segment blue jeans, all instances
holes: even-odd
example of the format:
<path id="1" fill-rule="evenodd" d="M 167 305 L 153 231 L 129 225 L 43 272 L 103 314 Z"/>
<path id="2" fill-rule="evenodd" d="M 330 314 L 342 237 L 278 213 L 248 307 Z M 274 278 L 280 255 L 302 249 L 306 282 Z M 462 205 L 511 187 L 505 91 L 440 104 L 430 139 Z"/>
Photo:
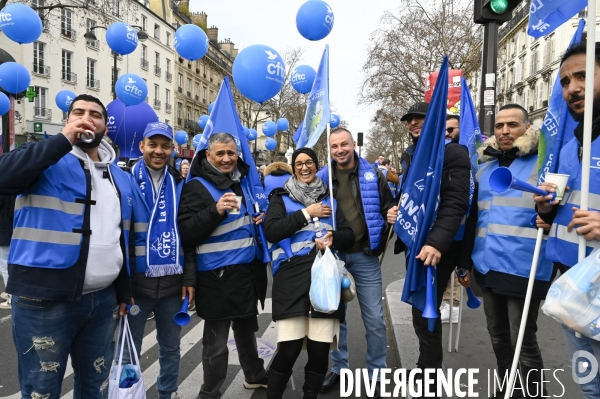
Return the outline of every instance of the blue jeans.
<path id="1" fill-rule="evenodd" d="M 73 397 L 85 399 L 106 398 L 108 391 L 108 378 L 113 358 L 114 346 L 113 340 L 118 318 L 118 306 L 114 286 L 99 291 L 83 295 L 79 301 L 52 301 L 32 299 L 14 295 L 12 299 L 12 332 L 18 360 L 18 372 L 22 398 L 36 397 L 34 393 L 42 397 L 59 398 L 69 355 L 71 356 L 74 373 L 74 384 Z"/>
<path id="2" fill-rule="evenodd" d="M 181 327 L 174 322 L 174 317 L 181 309 L 182 303 L 180 295 L 176 295 L 170 297 L 158 299 L 136 297 L 135 302 L 140 308 L 140 313 L 135 316 L 127 316 L 138 355 L 140 356 L 142 343 L 144 336 L 144 330 L 149 313 L 154 311 L 157 334 L 157 339 L 159 347 L 159 357 L 160 371 L 157 381 L 156 388 L 159 394 L 160 399 L 166 398 L 170 399 L 173 392 L 176 392 L 178 387 L 177 382 L 179 373 L 180 353 L 180 339 Z M 129 357 L 125 345 L 124 356 L 124 360 Z M 147 387 L 154 381 L 146 381 Z M 123 363 L 129 363 L 128 359 Z"/>
<path id="3" fill-rule="evenodd" d="M 366 361 L 369 377 L 372 378 L 373 369 L 387 368 L 386 360 L 387 354 L 386 327 L 382 299 L 382 274 L 378 258 L 360 252 L 343 254 L 346 269 L 351 273 L 355 281 L 358 301 L 361 309 L 361 314 L 366 331 L 367 350 Z M 340 333 L 338 347 L 338 351 L 331 351 L 331 356 L 333 361 L 332 372 L 340 375 L 340 370 L 349 368 L 347 340 L 347 320 L 340 324 Z"/>
<path id="4" fill-rule="evenodd" d="M 569 353 L 569 362 L 571 362 L 576 351 L 586 351 L 596 359 L 597 364 L 600 364 L 600 342 L 584 336 L 580 338 L 576 337 L 574 331 L 563 325 L 567 346 Z M 586 399 L 600 399 L 600 378 L 597 371 L 595 377 L 590 381 L 583 384 L 579 384 L 580 388 Z M 575 373 L 578 378 L 584 378 L 589 375 L 590 371 L 587 369 L 582 373 L 579 372 L 579 368 L 586 359 L 578 356 L 579 361 L 572 365 L 572 372 Z M 588 368 L 592 366 L 588 360 Z"/>

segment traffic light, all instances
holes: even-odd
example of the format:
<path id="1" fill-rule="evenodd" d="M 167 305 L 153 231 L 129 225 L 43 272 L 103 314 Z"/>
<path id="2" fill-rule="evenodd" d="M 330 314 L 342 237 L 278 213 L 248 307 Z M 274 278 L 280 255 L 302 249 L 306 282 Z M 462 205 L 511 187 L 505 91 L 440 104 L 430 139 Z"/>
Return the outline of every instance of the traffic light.
<path id="1" fill-rule="evenodd" d="M 488 22 L 497 22 L 501 24 L 508 21 L 512 18 L 512 12 L 521 1 L 522 0 L 474 0 L 474 22 L 480 24 L 484 24 Z"/>

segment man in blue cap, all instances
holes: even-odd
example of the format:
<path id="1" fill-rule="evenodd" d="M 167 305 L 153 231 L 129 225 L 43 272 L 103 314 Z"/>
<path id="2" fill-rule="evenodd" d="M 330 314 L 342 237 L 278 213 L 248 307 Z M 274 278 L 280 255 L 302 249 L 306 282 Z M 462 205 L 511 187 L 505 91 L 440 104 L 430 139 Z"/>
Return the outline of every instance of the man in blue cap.
<path id="1" fill-rule="evenodd" d="M 153 311 L 156 324 L 159 353 L 160 372 L 156 384 L 160 399 L 176 398 L 180 356 L 180 337 L 181 327 L 175 323 L 174 317 L 179 311 L 186 294 L 192 299 L 194 295 L 195 279 L 195 271 L 193 267 L 184 271 L 183 252 L 181 248 L 177 223 L 177 213 L 180 196 L 184 181 L 178 171 L 167 164 L 174 150 L 172 126 L 161 122 L 154 122 L 147 125 L 139 148 L 143 156 L 132 168 L 131 172 L 143 195 L 149 216 L 148 232 L 146 245 L 135 248 L 136 256 L 141 256 L 146 261 L 137 263 L 134 275 L 135 288 L 134 295 L 135 302 L 140 308 L 140 315 L 128 319 L 136 349 L 140 355 L 146 321 L 149 314 Z"/>

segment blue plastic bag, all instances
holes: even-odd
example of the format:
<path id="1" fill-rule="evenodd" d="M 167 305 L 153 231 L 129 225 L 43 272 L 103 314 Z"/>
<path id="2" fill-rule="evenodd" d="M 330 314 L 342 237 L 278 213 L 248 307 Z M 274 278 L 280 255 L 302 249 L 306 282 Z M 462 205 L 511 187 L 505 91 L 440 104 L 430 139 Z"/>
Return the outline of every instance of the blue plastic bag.
<path id="1" fill-rule="evenodd" d="M 600 340 L 600 247 L 587 257 L 568 270 L 565 274 L 559 277 L 551 286 L 542 309 L 545 314 L 552 317 L 573 330 L 595 340 Z"/>
<path id="2" fill-rule="evenodd" d="M 335 312 L 338 308 L 340 303 L 341 287 L 341 279 L 340 270 L 334 256 L 328 246 L 322 256 L 318 253 L 313 263 L 311 271 L 311 284 L 309 294 L 312 306 L 316 311 L 329 314 Z"/>

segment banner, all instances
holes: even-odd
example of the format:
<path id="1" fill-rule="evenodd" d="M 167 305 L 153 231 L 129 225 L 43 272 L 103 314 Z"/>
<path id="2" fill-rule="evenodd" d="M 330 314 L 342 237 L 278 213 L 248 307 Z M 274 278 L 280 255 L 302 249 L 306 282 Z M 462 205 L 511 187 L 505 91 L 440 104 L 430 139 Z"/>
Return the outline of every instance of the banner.
<path id="1" fill-rule="evenodd" d="M 549 34 L 566 22 L 572 18 L 587 6 L 588 0 L 532 0 L 531 2 L 527 34 L 533 37 L 539 38 Z"/>
<path id="2" fill-rule="evenodd" d="M 461 93 L 461 86 L 462 70 L 448 70 L 448 96 L 447 107 L 450 113 L 455 114 L 459 114 Z M 438 72 L 434 72 L 429 75 L 425 81 L 425 97 L 424 101 L 428 103 L 431 102 L 432 94 L 438 78 Z"/>

